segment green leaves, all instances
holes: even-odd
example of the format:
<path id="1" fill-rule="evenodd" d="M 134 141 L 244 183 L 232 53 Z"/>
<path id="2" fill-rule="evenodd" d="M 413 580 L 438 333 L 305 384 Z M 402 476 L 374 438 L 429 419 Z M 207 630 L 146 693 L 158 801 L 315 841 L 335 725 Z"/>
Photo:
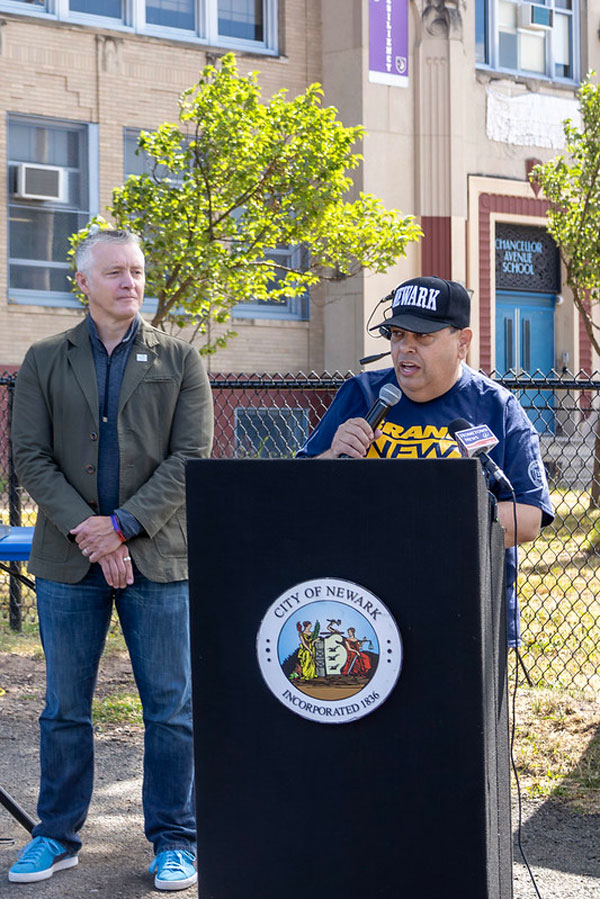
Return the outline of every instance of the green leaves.
<path id="1" fill-rule="evenodd" d="M 355 147 L 365 134 L 362 126 L 346 127 L 337 118 L 337 109 L 322 105 L 323 91 L 317 83 L 292 100 L 282 90 L 264 102 L 256 74 L 239 75 L 234 54 L 227 54 L 216 66 L 205 66 L 198 83 L 181 94 L 179 123 L 165 123 L 154 133 L 142 132 L 138 148 L 151 160 L 151 173 L 132 177 L 114 191 L 111 212 L 118 227 L 127 227 L 143 236 L 147 265 L 146 294 L 159 300 L 154 325 L 163 326 L 168 319 L 179 325 L 194 325 L 198 334 L 206 335 L 211 321 L 226 322 L 233 306 L 246 300 L 269 300 L 301 294 L 323 278 L 351 276 L 365 267 L 382 272 L 403 255 L 407 244 L 422 235 L 412 217 L 384 208 L 380 200 L 362 193 L 354 203 L 348 200 L 352 172 L 362 160 Z M 293 254 L 305 263 L 282 266 L 280 254 L 269 256 L 269 252 L 302 246 L 304 252 Z M 208 340 L 202 351 L 209 352 L 216 347 Z"/>
<path id="2" fill-rule="evenodd" d="M 596 352 L 600 353 L 597 327 L 592 320 L 589 304 L 600 301 L 600 87 L 592 82 L 592 71 L 578 91 L 581 115 L 581 128 L 567 120 L 564 125 L 567 153 L 536 167 L 532 170 L 531 179 L 542 187 L 550 205 L 548 213 L 548 230 L 557 244 L 566 269 L 567 281 Z"/>

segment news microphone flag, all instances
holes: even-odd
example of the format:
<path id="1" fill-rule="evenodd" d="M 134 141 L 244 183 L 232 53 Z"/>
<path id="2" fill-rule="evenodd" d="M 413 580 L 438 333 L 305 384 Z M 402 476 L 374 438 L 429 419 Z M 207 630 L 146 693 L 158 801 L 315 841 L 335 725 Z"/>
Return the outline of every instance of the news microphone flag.
<path id="1" fill-rule="evenodd" d="M 462 455 L 466 458 L 476 457 L 483 452 L 487 453 L 498 444 L 498 440 L 487 425 L 480 425 L 462 430 L 458 430 L 454 435 Z"/>

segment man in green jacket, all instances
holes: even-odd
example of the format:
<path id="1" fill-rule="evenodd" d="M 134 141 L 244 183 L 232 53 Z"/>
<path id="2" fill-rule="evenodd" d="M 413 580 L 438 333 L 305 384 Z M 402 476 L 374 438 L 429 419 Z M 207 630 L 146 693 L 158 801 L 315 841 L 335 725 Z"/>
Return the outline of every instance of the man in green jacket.
<path id="1" fill-rule="evenodd" d="M 143 797 L 145 832 L 156 850 L 152 870 L 158 890 L 184 889 L 197 881 L 196 866 L 185 501 L 185 459 L 209 456 L 213 434 L 213 406 L 209 382 L 196 349 L 147 325 L 139 314 L 144 292 L 144 257 L 136 237 L 129 232 L 107 230 L 94 233 L 78 246 L 76 280 L 89 302 L 87 319 L 71 330 L 36 343 L 29 349 L 17 378 L 12 428 L 14 454 L 18 477 L 39 507 L 29 566 L 35 576 L 39 621 L 47 668 L 46 704 L 41 717 L 41 780 L 38 808 L 40 822 L 8 875 L 13 883 L 45 880 L 58 870 L 76 865 L 81 842 L 78 832 L 86 819 L 93 783 L 93 739 L 91 707 L 98 666 L 115 603 L 142 702 L 146 730 Z"/>

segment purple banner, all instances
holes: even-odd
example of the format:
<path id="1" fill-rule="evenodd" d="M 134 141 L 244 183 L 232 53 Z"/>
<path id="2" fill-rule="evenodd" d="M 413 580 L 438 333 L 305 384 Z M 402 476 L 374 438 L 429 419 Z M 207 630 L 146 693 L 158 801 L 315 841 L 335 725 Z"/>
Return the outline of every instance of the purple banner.
<path id="1" fill-rule="evenodd" d="M 369 0 L 369 80 L 373 82 L 404 87 L 408 87 L 408 0 Z"/>

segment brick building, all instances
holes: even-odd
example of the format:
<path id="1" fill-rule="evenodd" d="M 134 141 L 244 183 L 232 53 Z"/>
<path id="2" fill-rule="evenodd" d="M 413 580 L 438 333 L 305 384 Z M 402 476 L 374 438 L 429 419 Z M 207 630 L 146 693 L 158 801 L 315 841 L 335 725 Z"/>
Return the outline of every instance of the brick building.
<path id="1" fill-rule="evenodd" d="M 597 368 L 562 281 L 556 251 L 544 230 L 545 201 L 534 193 L 526 178 L 533 160 L 547 160 L 562 150 L 562 119 L 576 115 L 575 91 L 583 73 L 598 66 L 599 0 L 555 0 L 534 4 L 511 0 L 434 0 L 118 0 L 0 0 L 0 63 L 1 93 L 0 162 L 7 172 L 0 191 L 0 243 L 8 263 L 0 270 L 0 369 L 18 365 L 31 340 L 69 327 L 82 313 L 65 285 L 67 236 L 110 202 L 112 189 L 141 164 L 134 151 L 138 132 L 176 118 L 179 92 L 193 84 L 206 62 L 233 48 L 242 71 L 258 70 L 266 96 L 284 86 L 293 96 L 315 80 L 323 83 L 326 103 L 337 107 L 344 124 L 364 123 L 368 132 L 355 186 L 420 219 L 426 237 L 386 276 L 366 273 L 351 280 L 311 291 L 311 297 L 271 307 L 247 305 L 235 309 L 236 339 L 209 361 L 213 371 L 357 370 L 359 357 L 382 348 L 364 329 L 376 302 L 403 278 L 419 273 L 456 278 L 474 290 L 474 345 L 471 362 L 486 369 Z"/>

